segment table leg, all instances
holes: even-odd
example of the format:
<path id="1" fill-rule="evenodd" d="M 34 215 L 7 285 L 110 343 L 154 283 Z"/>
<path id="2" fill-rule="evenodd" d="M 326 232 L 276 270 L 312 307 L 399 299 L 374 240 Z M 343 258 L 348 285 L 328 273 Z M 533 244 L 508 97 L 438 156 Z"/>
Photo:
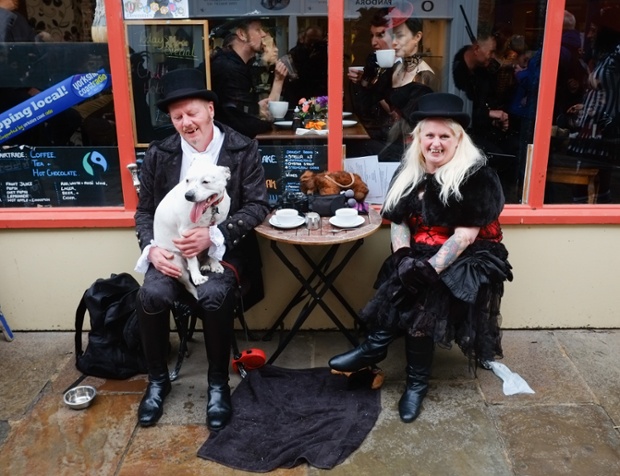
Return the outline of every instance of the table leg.
<path id="1" fill-rule="evenodd" d="M 351 248 L 339 263 L 331 271 L 327 271 L 337 252 L 339 245 L 332 245 L 328 251 L 317 265 L 305 252 L 299 244 L 294 246 L 311 266 L 313 270 L 309 278 L 305 278 L 300 272 L 278 247 L 276 242 L 272 242 L 274 252 L 300 282 L 310 296 L 309 300 L 299 314 L 287 336 L 282 340 L 274 353 L 269 360 L 269 364 L 273 363 L 290 342 L 317 304 L 321 307 L 343 334 L 354 346 L 358 344 L 358 340 L 349 332 L 335 314 L 324 301 L 323 297 L 328 290 L 333 290 L 333 282 L 342 271 L 353 255 L 364 241 L 359 239 Z M 316 289 L 312 285 L 312 281 L 318 276 L 323 285 L 317 284 Z M 300 289 L 294 298 L 300 295 Z M 326 273 L 321 270 L 325 269 Z"/>
<path id="2" fill-rule="evenodd" d="M 285 308 L 268 331 L 262 338 L 263 341 L 268 341 L 272 339 L 274 333 L 279 326 L 283 329 L 283 322 L 293 308 L 298 304 L 308 295 L 302 280 L 302 285 L 294 296 L 289 302 Z M 274 252 L 295 275 L 296 268 L 285 258 L 283 259 L 282 253 L 278 247 L 276 242 L 272 241 L 271 243 L 271 247 Z M 327 262 L 332 260 L 336 252 L 330 249 L 322 259 L 318 266 L 321 268 L 325 266 Z M 312 262 L 312 272 L 307 279 L 308 283 L 314 281 L 318 274 L 316 265 Z"/>

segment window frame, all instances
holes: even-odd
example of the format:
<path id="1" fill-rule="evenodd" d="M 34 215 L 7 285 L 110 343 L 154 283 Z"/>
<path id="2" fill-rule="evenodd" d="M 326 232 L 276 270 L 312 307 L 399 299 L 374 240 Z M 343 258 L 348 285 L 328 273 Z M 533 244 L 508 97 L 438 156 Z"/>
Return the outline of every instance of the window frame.
<path id="1" fill-rule="evenodd" d="M 121 174 L 124 207 L 106 207 L 34 209 L 22 208 L 0 209 L 0 228 L 100 228 L 133 227 L 137 198 L 131 175 L 126 166 L 135 162 L 136 152 L 133 135 L 132 114 L 132 104 L 128 85 L 129 77 L 125 30 L 121 1 L 106 0 L 106 19 L 108 27 L 108 41 L 116 117 L 117 136 L 121 170 L 127 172 Z M 512 225 L 589 224 L 620 224 L 620 204 L 600 205 L 544 205 L 544 192 L 549 154 L 553 106 L 559 56 L 565 0 L 548 0 L 543 39 L 544 48 L 543 52 L 538 103 L 534 136 L 528 200 L 527 204 L 507 204 L 500 218 L 502 224 Z M 329 135 L 327 141 L 329 170 L 338 170 L 342 168 L 343 152 L 342 144 L 343 136 L 338 119 L 342 114 L 342 102 L 332 101 L 330 107 L 333 113 L 328 120 Z M 329 97 L 340 97 L 342 93 L 342 66 L 344 62 L 344 39 L 342 35 L 332 34 L 328 46 L 329 50 L 328 77 L 339 79 L 328 82 L 328 93 Z M 328 2 L 328 31 L 341 31 L 344 24 L 344 2 Z"/>

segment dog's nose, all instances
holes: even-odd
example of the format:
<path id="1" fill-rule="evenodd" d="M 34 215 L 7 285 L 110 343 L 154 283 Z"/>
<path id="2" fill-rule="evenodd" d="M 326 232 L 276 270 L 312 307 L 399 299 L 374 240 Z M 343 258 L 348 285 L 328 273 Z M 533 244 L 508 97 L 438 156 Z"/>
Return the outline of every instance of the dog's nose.
<path id="1" fill-rule="evenodd" d="M 185 199 L 189 201 L 194 201 L 194 195 L 195 195 L 193 191 L 189 191 L 185 193 Z"/>

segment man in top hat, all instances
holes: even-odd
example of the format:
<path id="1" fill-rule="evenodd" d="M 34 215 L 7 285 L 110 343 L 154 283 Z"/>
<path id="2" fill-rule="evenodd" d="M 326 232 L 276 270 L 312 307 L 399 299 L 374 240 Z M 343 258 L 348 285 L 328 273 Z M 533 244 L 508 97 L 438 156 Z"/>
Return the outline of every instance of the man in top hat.
<path id="1" fill-rule="evenodd" d="M 216 227 L 191 229 L 174 242 L 185 257 L 197 256 L 215 243 L 225 243 L 224 260 L 228 264 L 223 274 L 211 273 L 207 282 L 197 287 L 197 311 L 202 320 L 208 364 L 207 425 L 213 431 L 225 426 L 232 413 L 230 390 L 228 383 L 233 327 L 233 309 L 238 276 L 242 274 L 251 284 L 249 293 L 244 294 L 244 308 L 263 298 L 260 255 L 253 229 L 263 221 L 269 210 L 264 175 L 257 142 L 214 120 L 214 109 L 218 99 L 215 93 L 205 88 L 205 76 L 197 69 L 177 69 L 162 76 L 163 97 L 157 104 L 158 108 L 169 115 L 176 133 L 162 140 L 153 142 L 147 149 L 140 172 L 140 197 L 135 217 L 137 234 L 142 253 L 136 270 L 145 272 L 144 283 L 138 295 L 137 310 L 143 348 L 147 362 L 149 383 L 138 410 L 139 425 L 152 426 L 162 417 L 164 400 L 171 388 L 167 364 L 170 308 L 184 291 L 178 280 L 181 270 L 173 264 L 171 252 L 152 245 L 154 215 L 157 207 L 166 194 L 183 179 L 191 163 L 196 160 L 207 161 L 230 168 L 231 176 L 226 188 L 232 202 L 227 219 Z"/>
<path id="2" fill-rule="evenodd" d="M 222 49 L 216 52 L 211 60 L 211 75 L 213 83 L 213 90 L 218 96 L 219 100 L 216 111 L 219 120 L 252 139 L 257 135 L 271 130 L 273 118 L 269 112 L 268 105 L 269 101 L 279 101 L 288 71 L 283 62 L 278 60 L 275 66 L 274 80 L 268 98 L 259 101 L 259 96 L 252 79 L 252 63 L 256 56 L 264 50 L 263 40 L 266 36 L 261 20 L 255 17 L 250 17 L 232 21 L 219 29 L 225 33 L 228 32 Z"/>
<path id="3" fill-rule="evenodd" d="M 376 364 L 386 358 L 389 345 L 397 338 L 405 336 L 406 388 L 398 404 L 400 419 L 407 424 L 419 416 L 423 401 L 428 391 L 435 344 L 448 347 L 455 342 L 470 360 L 471 364 L 487 366 L 497 356 L 501 357 L 500 304 L 504 281 L 512 279 L 498 219 L 504 205 L 504 197 L 498 177 L 493 169 L 485 165 L 485 156 L 473 143 L 465 130 L 471 118 L 463 110 L 463 101 L 456 95 L 445 93 L 430 93 L 419 98 L 417 110 L 408 115 L 416 124 L 412 134 L 412 140 L 392 181 L 382 209 L 382 216 L 390 221 L 392 253 L 382 265 L 375 295 L 359 314 L 369 332 L 366 340 L 356 348 L 332 358 L 329 362 L 330 368 L 343 373 L 354 372 Z"/>

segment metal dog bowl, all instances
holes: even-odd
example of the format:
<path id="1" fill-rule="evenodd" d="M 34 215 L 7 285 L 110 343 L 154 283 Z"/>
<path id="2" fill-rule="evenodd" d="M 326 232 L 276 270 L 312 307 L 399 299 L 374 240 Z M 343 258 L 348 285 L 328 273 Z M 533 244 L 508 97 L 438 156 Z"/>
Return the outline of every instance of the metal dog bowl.
<path id="1" fill-rule="evenodd" d="M 64 403 L 69 407 L 76 410 L 87 408 L 91 404 L 94 399 L 96 395 L 96 389 L 91 386 L 79 386 L 71 389 L 67 391 L 64 395 Z"/>

